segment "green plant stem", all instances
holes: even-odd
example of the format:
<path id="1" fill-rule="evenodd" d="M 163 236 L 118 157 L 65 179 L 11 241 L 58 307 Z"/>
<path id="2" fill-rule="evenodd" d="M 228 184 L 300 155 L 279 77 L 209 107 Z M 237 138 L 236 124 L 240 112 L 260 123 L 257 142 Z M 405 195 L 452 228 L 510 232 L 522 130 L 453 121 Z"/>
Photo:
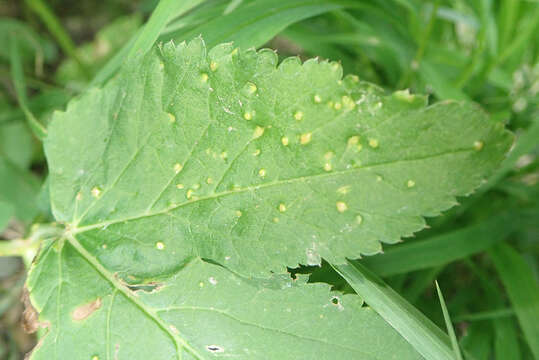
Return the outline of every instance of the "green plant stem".
<path id="1" fill-rule="evenodd" d="M 90 72 L 77 54 L 75 45 L 68 33 L 64 28 L 59 20 L 54 13 L 43 0 L 26 0 L 26 3 L 30 9 L 38 15 L 64 52 L 75 61 L 86 78 L 90 79 Z"/>

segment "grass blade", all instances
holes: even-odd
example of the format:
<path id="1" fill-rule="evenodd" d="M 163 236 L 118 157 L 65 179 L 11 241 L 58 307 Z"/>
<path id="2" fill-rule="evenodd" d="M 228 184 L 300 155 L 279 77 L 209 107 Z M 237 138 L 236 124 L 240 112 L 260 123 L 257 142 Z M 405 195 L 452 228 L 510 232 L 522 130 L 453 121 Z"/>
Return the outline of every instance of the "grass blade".
<path id="1" fill-rule="evenodd" d="M 363 299 L 370 306 L 394 328 L 426 359 L 454 359 L 453 353 L 448 336 L 418 310 L 409 303 L 366 268 L 360 264 L 348 262 L 344 265 L 332 265 L 337 272 L 343 276 L 346 280 Z"/>
<path id="2" fill-rule="evenodd" d="M 442 310 L 447 331 L 448 332 L 452 347 L 455 355 L 455 359 L 462 360 L 462 357 L 457 339 L 455 333 L 443 295 L 439 285 L 438 281 L 435 281 L 436 288 Z"/>
<path id="3" fill-rule="evenodd" d="M 516 314 L 520 325 L 531 350 L 535 357 L 539 359 L 539 286 L 529 266 L 519 254 L 507 244 L 499 244 L 492 249 L 489 253 L 499 274 Z"/>
<path id="4" fill-rule="evenodd" d="M 141 55 L 145 53 L 150 49 L 172 17 L 182 14 L 190 10 L 204 1 L 205 0 L 161 0 L 151 15 L 148 21 L 145 25 L 142 31 L 136 40 L 128 53 L 127 57 L 130 58 L 136 55 Z"/>
<path id="5" fill-rule="evenodd" d="M 12 80 L 20 107 L 23 112 L 30 128 L 37 137 L 42 140 L 46 137 L 47 131 L 43 125 L 39 123 L 27 106 L 26 85 L 17 40 L 16 36 L 10 36 L 10 63 Z"/>
<path id="6" fill-rule="evenodd" d="M 383 254 L 377 256 L 363 258 L 360 262 L 380 276 L 384 277 L 422 269 L 440 266 L 485 250 L 497 242 L 502 240 L 512 231 L 513 227 L 507 224 L 514 224 L 518 215 L 505 213 L 491 218 L 478 224 L 420 241 L 401 244 L 387 248 Z"/>
<path id="7" fill-rule="evenodd" d="M 63 27 L 61 23 L 46 3 L 41 0 L 25 0 L 30 9 L 37 14 L 46 26 L 49 31 L 54 37 L 63 51 L 75 61 L 85 76 L 89 78 L 90 74 L 87 68 L 77 54 L 76 47 L 68 33 Z"/>

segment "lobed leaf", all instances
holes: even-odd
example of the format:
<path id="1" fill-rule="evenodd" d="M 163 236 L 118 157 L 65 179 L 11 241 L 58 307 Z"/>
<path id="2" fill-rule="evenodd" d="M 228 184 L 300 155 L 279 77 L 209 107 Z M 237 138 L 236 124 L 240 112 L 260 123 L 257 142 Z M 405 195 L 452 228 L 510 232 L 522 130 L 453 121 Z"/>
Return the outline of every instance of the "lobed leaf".
<path id="1" fill-rule="evenodd" d="M 165 275 L 195 256 L 212 259 L 241 274 L 267 276 L 269 270 L 280 273 L 299 264 L 319 265 L 322 257 L 335 264 L 381 251 L 380 242 L 394 243 L 424 227 L 423 215 L 434 216 L 455 204 L 455 196 L 468 194 L 498 165 L 511 143 L 513 137 L 471 104 L 446 102 L 426 107 L 426 98 L 401 92 L 385 96 L 381 90 L 350 75 L 343 80 L 340 64 L 310 60 L 303 64 L 291 57 L 278 66 L 274 51 L 239 51 L 226 43 L 207 52 L 201 38 L 186 44 L 166 44 L 126 68 L 120 76 L 102 89 L 94 89 L 69 104 L 67 112 L 54 114 L 45 147 L 51 174 L 51 205 L 58 221 L 64 222 L 85 248 L 110 270 L 140 278 Z"/>

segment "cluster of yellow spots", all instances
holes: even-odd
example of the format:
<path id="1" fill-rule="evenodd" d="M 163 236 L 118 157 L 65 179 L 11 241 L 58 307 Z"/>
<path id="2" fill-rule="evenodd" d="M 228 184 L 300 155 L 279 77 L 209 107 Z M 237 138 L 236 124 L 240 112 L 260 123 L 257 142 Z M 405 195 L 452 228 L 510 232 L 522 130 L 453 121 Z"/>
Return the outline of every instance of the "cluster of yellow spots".
<path id="1" fill-rule="evenodd" d="M 260 177 L 265 177 L 266 175 L 266 171 L 263 167 L 262 169 L 260 169 L 258 173 Z"/>
<path id="2" fill-rule="evenodd" d="M 415 181 L 410 179 L 410 180 L 407 181 L 407 187 L 410 188 L 414 187 L 415 185 Z"/>
<path id="3" fill-rule="evenodd" d="M 301 121 L 304 117 L 304 113 L 301 111 L 296 111 L 294 115 L 294 119 L 298 121 Z"/>
<path id="4" fill-rule="evenodd" d="M 172 123 L 174 123 L 176 121 L 176 117 L 171 113 L 167 113 L 168 119 L 169 117 L 169 122 Z"/>
<path id="5" fill-rule="evenodd" d="M 289 142 L 289 141 L 288 137 L 285 136 L 281 138 L 281 142 L 284 146 L 288 146 Z"/>
<path id="6" fill-rule="evenodd" d="M 96 186 L 97 187 L 92 188 L 91 190 L 91 194 L 93 197 L 98 198 L 101 194 L 101 190 L 100 188 Z"/>
<path id="7" fill-rule="evenodd" d="M 210 67 L 211 71 L 215 72 L 218 68 L 218 64 L 214 61 L 211 61 L 210 63 Z"/>
<path id="8" fill-rule="evenodd" d="M 474 144 L 474 149 L 477 151 L 479 151 L 483 149 L 484 143 L 481 141 L 475 141 Z"/>
<path id="9" fill-rule="evenodd" d="M 282 202 L 279 206 L 279 211 L 281 212 L 285 212 L 287 209 L 286 205 L 283 203 Z"/>
<path id="10" fill-rule="evenodd" d="M 264 134 L 265 129 L 263 127 L 257 126 L 254 131 L 253 136 L 254 139 L 256 139 L 260 137 Z"/>
<path id="11" fill-rule="evenodd" d="M 177 175 L 183 168 L 183 166 L 181 164 L 177 163 L 176 163 L 173 168 L 174 171 Z"/>
<path id="12" fill-rule="evenodd" d="M 370 147 L 373 148 L 377 148 L 379 145 L 379 141 L 377 139 L 371 138 L 368 142 Z"/>
<path id="13" fill-rule="evenodd" d="M 338 201 L 336 204 L 337 211 L 341 213 L 343 213 L 348 210 L 348 207 L 346 203 L 342 201 Z"/>
<path id="14" fill-rule="evenodd" d="M 163 242 L 157 242 L 155 245 L 155 246 L 158 250 L 162 250 L 166 247 L 165 246 Z"/>
<path id="15" fill-rule="evenodd" d="M 204 82 L 204 83 L 208 81 L 209 77 L 207 73 L 202 73 L 200 76 L 202 82 Z"/>
<path id="16" fill-rule="evenodd" d="M 301 145 L 305 145 L 312 141 L 312 133 L 310 132 L 308 133 L 302 134 L 300 137 L 300 143 Z"/>

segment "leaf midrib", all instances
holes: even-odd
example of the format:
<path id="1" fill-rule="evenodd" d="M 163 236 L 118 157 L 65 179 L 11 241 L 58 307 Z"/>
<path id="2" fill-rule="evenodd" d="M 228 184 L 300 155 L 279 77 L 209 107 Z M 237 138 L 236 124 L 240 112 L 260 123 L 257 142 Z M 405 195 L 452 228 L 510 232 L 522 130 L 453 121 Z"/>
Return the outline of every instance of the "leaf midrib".
<path id="1" fill-rule="evenodd" d="M 202 201 L 214 199 L 236 194 L 252 191 L 288 184 L 299 182 L 304 182 L 308 180 L 342 175 L 380 166 L 391 165 L 402 163 L 425 160 L 455 154 L 469 152 L 474 152 L 475 149 L 469 147 L 432 154 L 427 156 L 405 159 L 401 159 L 382 162 L 374 164 L 353 167 L 349 169 L 294 178 L 276 181 L 253 186 L 249 186 L 242 188 L 216 193 L 206 196 L 201 197 L 170 206 L 162 210 L 151 213 L 147 212 L 139 215 L 107 221 L 78 227 L 76 224 L 71 224 L 71 233 L 76 234 L 86 232 L 101 227 L 105 227 L 119 223 L 136 220 L 161 215 L 185 206 Z"/>
<path id="2" fill-rule="evenodd" d="M 67 232 L 66 237 L 69 242 L 86 261 L 104 278 L 116 289 L 118 290 L 137 307 L 149 318 L 161 328 L 172 340 L 176 348 L 179 359 L 183 347 L 185 349 L 195 357 L 202 360 L 205 358 L 197 352 L 197 350 L 190 346 L 188 342 L 183 338 L 171 331 L 166 323 L 151 309 L 147 307 L 126 287 L 112 274 L 93 256 L 82 246 L 72 233 Z"/>

